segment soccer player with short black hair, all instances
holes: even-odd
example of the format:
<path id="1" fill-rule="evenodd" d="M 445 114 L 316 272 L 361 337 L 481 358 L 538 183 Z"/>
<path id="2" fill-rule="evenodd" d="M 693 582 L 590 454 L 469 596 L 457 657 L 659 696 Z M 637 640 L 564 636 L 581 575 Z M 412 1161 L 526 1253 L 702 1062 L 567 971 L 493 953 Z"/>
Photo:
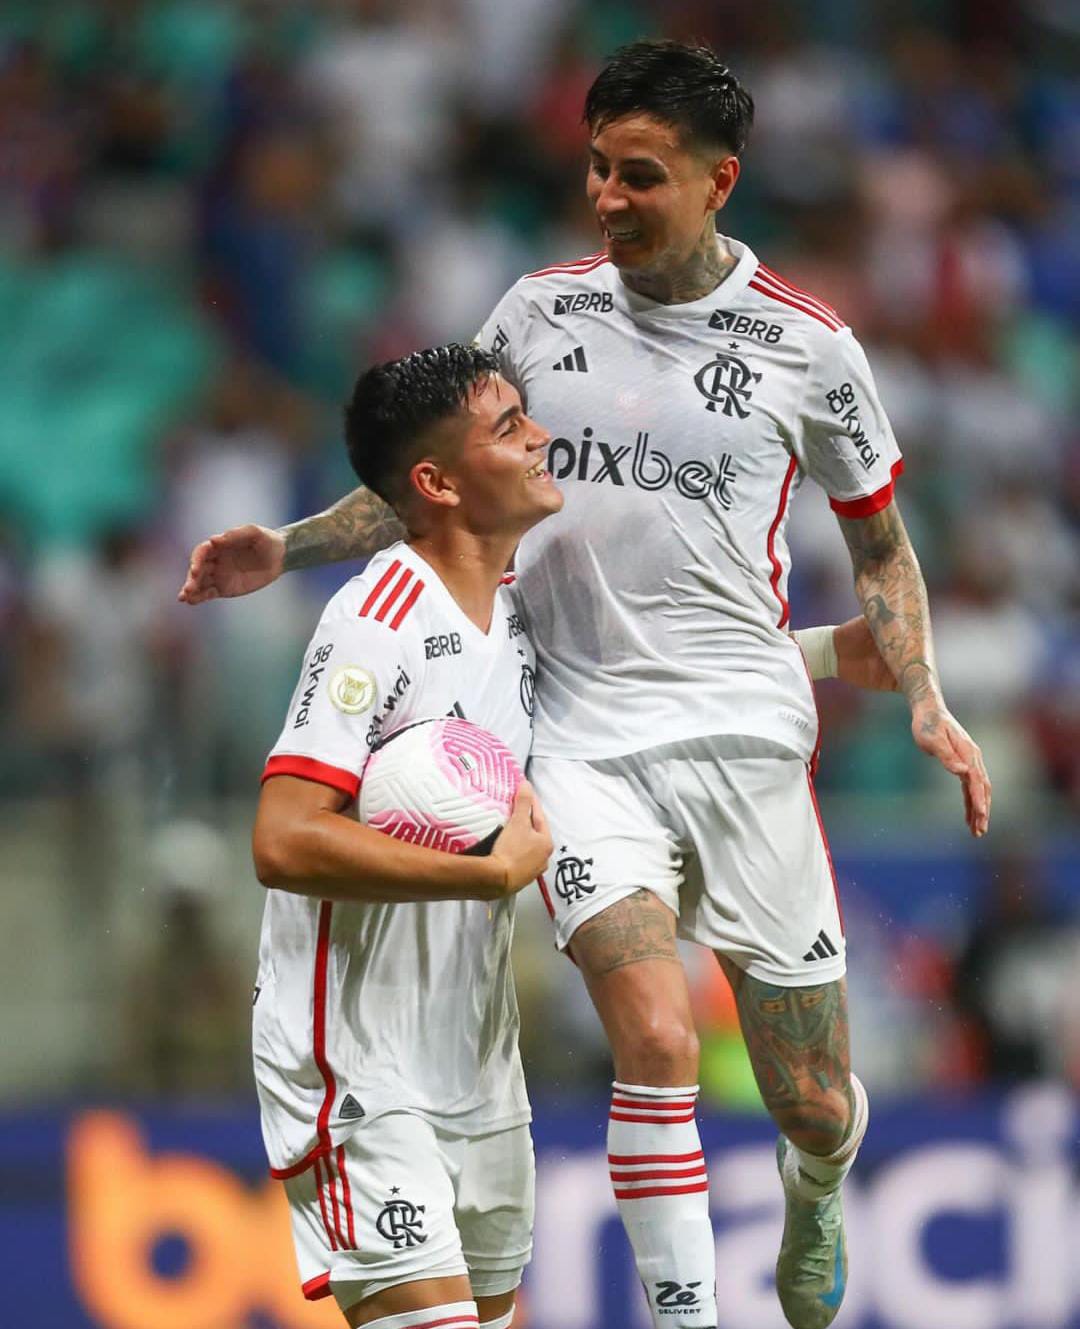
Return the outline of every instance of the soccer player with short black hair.
<path id="1" fill-rule="evenodd" d="M 867 1128 L 867 1097 L 850 1068 L 842 911 L 812 784 L 819 725 L 804 658 L 789 631 L 787 517 L 792 497 L 807 477 L 825 490 L 851 554 L 856 592 L 881 659 L 911 708 L 914 741 L 960 779 L 971 833 L 987 831 L 991 789 L 979 749 L 946 708 L 936 670 L 925 585 L 893 494 L 903 463 L 862 349 L 837 311 L 765 266 L 745 244 L 717 233 L 716 218 L 735 186 L 754 105 L 717 54 L 704 46 L 641 40 L 615 53 L 585 99 L 590 138 L 587 189 L 604 242 L 599 253 L 539 270 L 514 284 L 479 335 L 552 438 L 547 464 L 566 495 L 562 513 L 525 535 L 515 565 L 539 664 L 531 777 L 555 827 L 556 861 L 545 882 L 558 940 L 576 960 L 612 1046 L 616 1071 L 608 1137 L 611 1180 L 657 1329 L 717 1324 L 706 1172 L 695 1120 L 698 1049 L 676 937 L 709 945 L 731 982 L 761 1095 L 779 1129 L 778 1158 L 787 1208 L 776 1281 L 784 1312 L 795 1329 L 824 1329 L 844 1298 L 847 1264 L 839 1190 Z M 277 533 L 242 527 L 197 547 L 184 599 L 254 590 L 284 569 L 366 553 L 384 536 L 385 509 L 361 490 L 325 513 Z M 845 630 L 812 630 L 805 643 L 819 675 Z"/>
<path id="2" fill-rule="evenodd" d="M 549 436 L 523 413 L 517 391 L 499 377 L 494 359 L 479 348 L 454 345 L 418 352 L 362 374 L 346 411 L 348 450 L 360 480 L 391 503 L 408 531 L 407 540 L 381 552 L 331 599 L 311 640 L 283 730 L 266 763 L 253 843 L 258 874 L 267 888 L 253 1019 L 254 1058 L 264 1137 L 273 1172 L 286 1185 L 304 1294 L 311 1298 L 334 1295 L 350 1325 L 397 1329 L 435 1322 L 449 1329 L 506 1329 L 531 1247 L 533 1176 L 528 1104 L 517 1045 L 518 1020 L 510 968 L 514 894 L 544 869 L 552 847 L 545 821 L 527 785 L 488 857 L 450 854 L 391 838 L 350 815 L 370 752 L 414 721 L 452 713 L 498 735 L 524 766 L 531 742 L 533 653 L 510 599 L 504 572 L 521 533 L 562 505 L 543 463 Z"/>

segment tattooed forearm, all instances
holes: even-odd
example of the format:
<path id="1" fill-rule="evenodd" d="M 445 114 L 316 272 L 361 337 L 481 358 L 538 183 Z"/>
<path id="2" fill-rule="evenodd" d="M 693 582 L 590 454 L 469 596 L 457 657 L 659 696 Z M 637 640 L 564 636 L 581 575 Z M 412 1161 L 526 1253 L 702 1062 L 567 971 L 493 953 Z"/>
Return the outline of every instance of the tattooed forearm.
<path id="1" fill-rule="evenodd" d="M 326 511 L 282 528 L 286 543 L 285 571 L 371 555 L 404 536 L 404 528 L 390 507 L 369 489 L 359 487 Z"/>
<path id="2" fill-rule="evenodd" d="M 734 986 L 742 1031 L 763 1101 L 785 1131 L 796 1130 L 822 1152 L 831 1152 L 841 1141 L 850 1115 L 850 1054 L 845 983 L 843 979 L 815 987 L 781 988 L 741 974 Z"/>
<path id="3" fill-rule="evenodd" d="M 940 700 L 940 688 L 933 656 L 929 608 L 924 581 L 911 543 L 895 503 L 866 519 L 839 519 L 852 558 L 856 592 L 880 652 L 912 706 L 919 701 Z"/>
<path id="4" fill-rule="evenodd" d="M 661 959 L 680 965 L 676 944 L 674 914 L 649 891 L 641 890 L 615 904 L 580 926 L 573 936 L 572 949 L 574 958 L 588 976 L 599 977 L 640 960 Z"/>

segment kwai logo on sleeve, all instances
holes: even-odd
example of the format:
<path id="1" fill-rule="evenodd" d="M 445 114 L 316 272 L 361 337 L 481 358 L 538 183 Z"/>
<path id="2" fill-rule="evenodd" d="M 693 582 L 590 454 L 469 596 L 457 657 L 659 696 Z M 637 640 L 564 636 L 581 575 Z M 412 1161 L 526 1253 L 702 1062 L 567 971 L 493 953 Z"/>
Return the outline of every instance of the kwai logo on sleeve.
<path id="1" fill-rule="evenodd" d="M 369 671 L 360 667 L 349 665 L 338 669 L 332 676 L 328 685 L 330 700 L 336 708 L 347 714 L 360 714 L 370 709 L 376 702 L 378 695 L 378 688 L 374 675 Z"/>

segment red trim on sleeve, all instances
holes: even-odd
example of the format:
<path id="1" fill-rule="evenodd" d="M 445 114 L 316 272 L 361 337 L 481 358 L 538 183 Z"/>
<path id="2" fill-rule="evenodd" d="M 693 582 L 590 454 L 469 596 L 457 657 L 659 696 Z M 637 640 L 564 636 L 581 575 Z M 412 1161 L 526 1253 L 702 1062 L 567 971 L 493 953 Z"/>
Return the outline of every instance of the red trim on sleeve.
<path id="1" fill-rule="evenodd" d="M 352 799 L 356 798 L 360 785 L 360 778 L 353 773 L 311 758 L 286 754 L 271 757 L 267 760 L 260 783 L 274 776 L 287 775 L 314 781 L 338 790 Z"/>
<path id="2" fill-rule="evenodd" d="M 775 552 L 775 537 L 787 506 L 791 483 L 797 468 L 797 462 L 794 455 L 790 460 L 782 486 L 776 514 L 768 532 L 767 541 L 767 555 L 772 567 L 770 585 L 781 607 L 781 611 L 777 626 L 783 629 L 789 617 L 789 605 L 779 586 L 783 571 L 782 566 Z"/>
<path id="3" fill-rule="evenodd" d="M 873 515 L 885 508 L 893 500 L 895 481 L 904 469 L 904 462 L 901 457 L 892 465 L 889 482 L 869 496 L 853 500 L 840 500 L 829 497 L 830 507 L 839 515 L 850 518 L 865 518 Z"/>
<path id="4" fill-rule="evenodd" d="M 331 1295 L 330 1282 L 330 1272 L 328 1271 L 302 1284 L 302 1291 L 305 1298 L 310 1301 L 322 1299 Z"/>

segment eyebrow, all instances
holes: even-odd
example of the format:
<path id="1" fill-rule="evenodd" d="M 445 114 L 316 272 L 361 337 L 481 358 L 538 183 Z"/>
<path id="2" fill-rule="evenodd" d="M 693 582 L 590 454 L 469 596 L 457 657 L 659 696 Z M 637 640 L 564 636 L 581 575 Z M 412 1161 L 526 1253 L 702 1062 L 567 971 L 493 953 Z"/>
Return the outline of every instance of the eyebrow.
<path id="1" fill-rule="evenodd" d="M 619 159 L 620 166 L 643 166 L 664 169 L 661 161 L 654 157 L 630 157 Z M 609 160 L 606 155 L 591 144 L 589 150 L 591 156 L 605 161 Z"/>
<path id="2" fill-rule="evenodd" d="M 506 408 L 497 418 L 492 426 L 491 432 L 496 433 L 512 418 L 522 413 L 521 405 L 515 404 Z"/>

